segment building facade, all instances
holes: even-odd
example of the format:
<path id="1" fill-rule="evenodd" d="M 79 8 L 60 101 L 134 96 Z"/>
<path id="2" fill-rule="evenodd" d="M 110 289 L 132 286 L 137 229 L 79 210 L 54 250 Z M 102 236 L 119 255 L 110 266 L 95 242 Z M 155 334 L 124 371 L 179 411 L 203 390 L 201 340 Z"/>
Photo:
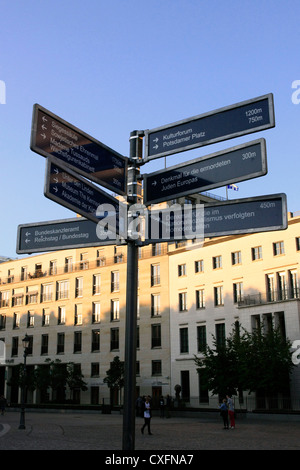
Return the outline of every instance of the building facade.
<path id="1" fill-rule="evenodd" d="M 194 361 L 194 355 L 199 355 L 203 342 L 212 343 L 212 335 L 224 339 L 231 331 L 236 320 L 249 331 L 260 321 L 267 327 L 272 321 L 281 327 L 284 334 L 292 341 L 300 339 L 299 261 L 300 257 L 300 218 L 289 215 L 288 230 L 205 240 L 201 247 L 190 243 L 156 244 L 140 248 L 139 259 L 137 361 L 137 394 L 149 394 L 157 399 L 161 394 L 174 396 L 175 386 L 180 384 L 182 395 L 191 406 L 213 406 L 217 403 L 200 388 L 200 380 Z M 4 393 L 11 403 L 20 402 L 20 389 L 9 385 L 18 365 L 23 362 L 22 339 L 26 333 L 31 339 L 27 365 L 29 371 L 49 360 L 76 364 L 81 371 L 88 390 L 79 392 L 74 398 L 78 404 L 101 404 L 109 401 L 109 389 L 103 381 L 115 356 L 124 361 L 126 297 L 126 246 L 100 247 L 59 251 L 2 262 L 0 266 L 0 339 L 5 345 L 5 357 L 0 358 L 0 393 Z M 291 395 L 300 393 L 300 375 L 296 366 L 291 379 Z M 27 392 L 27 403 L 40 403 L 45 399 L 38 390 Z M 49 390 L 48 401 L 57 399 Z M 122 396 L 114 397 L 115 402 L 122 402 Z"/>
<path id="2" fill-rule="evenodd" d="M 300 339 L 300 298 L 299 294 L 300 230 L 300 217 L 293 217 L 289 213 L 288 230 L 209 239 L 205 241 L 201 249 L 176 248 L 169 255 L 170 290 L 173 294 L 170 298 L 171 350 L 171 390 L 177 384 L 181 385 L 183 396 L 194 406 L 216 405 L 216 398 L 200 390 L 201 377 L 195 369 L 194 356 L 200 357 L 203 344 L 213 345 L 213 335 L 217 341 L 222 341 L 232 332 L 236 321 L 250 333 L 257 324 L 263 325 L 266 330 L 273 325 L 280 327 L 283 335 L 293 342 Z M 298 397 L 300 390 L 299 384 L 300 374 L 299 367 L 295 367 L 292 374 L 290 387 L 291 397 Z"/>

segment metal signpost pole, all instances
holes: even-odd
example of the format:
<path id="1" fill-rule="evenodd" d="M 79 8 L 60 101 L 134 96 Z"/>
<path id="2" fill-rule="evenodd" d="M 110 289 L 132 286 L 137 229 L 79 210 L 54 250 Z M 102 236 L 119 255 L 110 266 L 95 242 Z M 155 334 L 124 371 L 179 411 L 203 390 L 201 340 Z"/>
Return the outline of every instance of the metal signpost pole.
<path id="1" fill-rule="evenodd" d="M 136 385 L 136 350 L 137 328 L 137 305 L 138 273 L 138 246 L 135 239 L 130 231 L 130 224 L 133 220 L 133 215 L 130 210 L 128 220 L 127 264 L 126 311 L 125 348 L 125 366 L 124 371 L 125 375 L 124 394 L 123 436 L 123 450 L 134 450 L 135 444 L 135 405 L 136 395 L 135 391 Z M 130 137 L 130 164 L 128 168 L 128 191 L 127 193 L 129 206 L 139 202 L 138 187 L 138 181 L 139 167 L 138 162 L 142 139 L 139 138 L 138 131 L 132 131 Z"/>

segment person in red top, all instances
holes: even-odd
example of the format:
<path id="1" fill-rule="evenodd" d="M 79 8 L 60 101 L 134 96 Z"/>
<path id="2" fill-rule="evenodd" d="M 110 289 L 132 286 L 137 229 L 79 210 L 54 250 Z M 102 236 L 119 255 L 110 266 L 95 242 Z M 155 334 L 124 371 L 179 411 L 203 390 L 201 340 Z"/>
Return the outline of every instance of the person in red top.
<path id="1" fill-rule="evenodd" d="M 234 429 L 235 427 L 234 407 L 234 405 L 233 401 L 231 397 L 227 395 L 228 414 L 229 415 L 230 425 L 231 429 Z"/>

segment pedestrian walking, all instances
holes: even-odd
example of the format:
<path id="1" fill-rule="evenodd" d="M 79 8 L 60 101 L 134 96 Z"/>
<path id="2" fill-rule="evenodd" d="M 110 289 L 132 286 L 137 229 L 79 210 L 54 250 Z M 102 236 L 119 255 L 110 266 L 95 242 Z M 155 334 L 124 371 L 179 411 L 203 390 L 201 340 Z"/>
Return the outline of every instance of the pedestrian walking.
<path id="1" fill-rule="evenodd" d="M 226 399 L 223 399 L 222 403 L 220 406 L 220 414 L 223 420 L 224 425 L 224 429 L 229 429 L 228 413 L 228 409 L 226 401 Z"/>
<path id="2" fill-rule="evenodd" d="M 228 414 L 229 416 L 230 423 L 230 427 L 231 429 L 235 429 L 235 415 L 234 404 L 232 399 L 231 396 L 227 395 Z"/>
<path id="3" fill-rule="evenodd" d="M 144 430 L 147 425 L 147 427 L 149 436 L 150 435 L 152 435 L 150 427 L 151 419 L 151 407 L 150 402 L 148 396 L 145 401 L 144 408 L 144 424 L 141 429 L 141 433 L 144 434 Z"/>

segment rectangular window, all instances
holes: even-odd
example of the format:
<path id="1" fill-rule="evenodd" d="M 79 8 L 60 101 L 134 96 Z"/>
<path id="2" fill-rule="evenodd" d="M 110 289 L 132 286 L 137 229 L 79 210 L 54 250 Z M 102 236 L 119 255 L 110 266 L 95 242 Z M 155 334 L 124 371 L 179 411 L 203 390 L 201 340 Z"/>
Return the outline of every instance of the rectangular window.
<path id="1" fill-rule="evenodd" d="M 151 314 L 152 318 L 154 316 L 160 315 L 160 294 L 151 294 Z"/>
<path id="2" fill-rule="evenodd" d="M 44 310 L 43 308 L 42 319 L 42 326 L 49 326 L 50 324 L 50 308 L 45 308 Z"/>
<path id="3" fill-rule="evenodd" d="M 52 275 L 58 274 L 57 273 L 57 260 L 54 260 L 50 261 L 49 270 L 49 274 Z"/>
<path id="4" fill-rule="evenodd" d="M 266 283 L 267 297 L 267 301 L 270 302 L 274 302 L 275 300 L 275 285 L 274 274 L 267 274 L 266 277 Z"/>
<path id="5" fill-rule="evenodd" d="M 75 283 L 75 296 L 76 298 L 84 296 L 83 295 L 83 279 L 81 276 L 80 278 L 76 278 Z"/>
<path id="6" fill-rule="evenodd" d="M 119 271 L 115 271 L 111 272 L 111 292 L 114 292 L 119 291 Z"/>
<path id="7" fill-rule="evenodd" d="M 161 325 L 159 324 L 155 324 L 157 325 L 151 325 L 151 347 L 154 348 L 161 347 Z"/>
<path id="8" fill-rule="evenodd" d="M 14 313 L 13 325 L 13 329 L 18 329 L 20 326 L 20 314 L 21 313 L 18 312 Z"/>
<path id="9" fill-rule="evenodd" d="M 255 246 L 257 247 L 252 247 L 251 250 L 252 259 L 253 261 L 262 259 L 262 246 Z"/>
<path id="10" fill-rule="evenodd" d="M 216 324 L 215 328 L 216 332 L 216 340 L 217 346 L 224 346 L 225 344 L 226 339 L 225 332 L 225 324 L 223 323 L 218 323 L 220 324 Z"/>
<path id="11" fill-rule="evenodd" d="M 106 260 L 104 256 L 104 251 L 102 248 L 101 250 L 97 250 L 97 259 L 96 263 L 97 267 L 105 266 L 106 262 Z"/>
<path id="12" fill-rule="evenodd" d="M 236 265 L 241 264 L 242 260 L 241 262 L 241 251 L 235 251 L 237 252 L 232 252 L 231 255 L 232 261 L 232 265 Z"/>
<path id="13" fill-rule="evenodd" d="M 43 302 L 48 301 L 52 301 L 53 299 L 53 283 L 49 284 L 43 284 L 41 290 L 41 301 Z"/>
<path id="14" fill-rule="evenodd" d="M 82 333 L 81 331 L 77 331 L 75 332 L 74 333 L 74 353 L 80 353 L 82 349 Z"/>
<path id="15" fill-rule="evenodd" d="M 5 329 L 6 323 L 6 315 L 0 314 L 0 330 L 1 330 Z"/>
<path id="16" fill-rule="evenodd" d="M 91 377 L 99 377 L 100 373 L 100 364 L 98 363 L 91 363 Z"/>
<path id="17" fill-rule="evenodd" d="M 233 297 L 234 303 L 237 303 L 243 300 L 243 282 L 238 282 L 233 284 Z"/>
<path id="18" fill-rule="evenodd" d="M 92 346 L 91 350 L 92 352 L 96 352 L 100 351 L 100 330 L 98 329 L 96 330 L 92 330 Z"/>
<path id="19" fill-rule="evenodd" d="M 56 300 L 65 299 L 67 299 L 69 296 L 69 280 L 65 280 L 63 281 L 58 281 L 57 284 L 57 289 Z"/>
<path id="20" fill-rule="evenodd" d="M 92 307 L 92 323 L 100 323 L 101 316 L 100 313 L 101 311 L 100 306 L 100 302 L 93 302 Z"/>
<path id="21" fill-rule="evenodd" d="M 152 360 L 152 376 L 158 376 L 162 375 L 162 365 L 161 360 Z"/>
<path id="22" fill-rule="evenodd" d="M 64 352 L 65 337 L 65 333 L 58 333 L 57 336 L 57 354 L 63 354 Z"/>
<path id="23" fill-rule="evenodd" d="M 27 326 L 28 328 L 33 327 L 34 327 L 34 311 L 28 311 L 27 316 Z"/>
<path id="24" fill-rule="evenodd" d="M 12 340 L 12 351 L 11 353 L 12 357 L 17 356 L 18 356 L 18 350 L 19 338 L 17 337 L 13 337 Z"/>
<path id="25" fill-rule="evenodd" d="M 93 276 L 93 295 L 95 295 L 100 294 L 101 276 L 100 274 L 96 274 L 94 275 Z"/>
<path id="26" fill-rule="evenodd" d="M 119 348 L 119 328 L 111 328 L 110 333 L 110 349 L 111 351 L 120 349 Z"/>
<path id="27" fill-rule="evenodd" d="M 157 244 L 152 244 L 152 256 L 156 256 L 161 255 L 162 251 L 162 247 L 161 243 L 155 243 Z"/>
<path id="28" fill-rule="evenodd" d="M 31 336 L 27 335 L 29 336 L 29 340 L 28 353 L 30 355 L 32 355 L 33 351 L 33 336 Z"/>
<path id="29" fill-rule="evenodd" d="M 25 267 L 21 267 L 21 281 L 29 279 L 28 278 L 28 270 L 27 266 L 23 266 Z"/>
<path id="30" fill-rule="evenodd" d="M 151 286 L 159 285 L 160 283 L 160 265 L 158 264 L 154 264 L 156 265 L 151 265 Z"/>
<path id="31" fill-rule="evenodd" d="M 288 294 L 286 277 L 286 273 L 284 272 L 279 272 L 281 273 L 277 273 L 278 285 L 278 300 L 285 300 L 288 298 Z"/>
<path id="32" fill-rule="evenodd" d="M 200 352 L 204 351 L 206 348 L 207 344 L 206 331 L 206 326 L 204 325 L 200 325 L 202 326 L 197 326 L 197 351 Z"/>
<path id="33" fill-rule="evenodd" d="M 118 321 L 120 319 L 119 314 L 119 301 L 118 299 L 115 299 L 111 300 L 111 321 Z"/>
<path id="34" fill-rule="evenodd" d="M 75 313 L 74 324 L 77 325 L 82 325 L 83 321 L 82 308 L 82 304 L 76 304 L 75 307 Z"/>
<path id="35" fill-rule="evenodd" d="M 23 299 L 24 297 L 23 288 L 19 289 L 13 289 L 12 294 L 12 307 L 16 306 L 20 306 L 23 305 Z"/>
<path id="36" fill-rule="evenodd" d="M 29 286 L 27 287 L 26 300 L 26 304 L 33 304 L 38 302 L 38 286 Z"/>
<path id="37" fill-rule="evenodd" d="M 117 251 L 117 247 L 114 247 L 114 263 L 117 264 L 122 263 L 124 260 L 123 254 L 118 252 Z"/>
<path id="38" fill-rule="evenodd" d="M 300 251 L 300 237 L 296 237 L 296 250 L 299 251 Z"/>
<path id="39" fill-rule="evenodd" d="M 0 304 L 1 308 L 4 307 L 8 307 L 9 305 L 10 291 L 4 291 L 0 292 Z"/>
<path id="40" fill-rule="evenodd" d="M 48 345 L 49 339 L 48 334 L 41 336 L 41 355 L 45 355 L 48 354 Z"/>
<path id="41" fill-rule="evenodd" d="M 223 292 L 223 286 L 216 286 L 218 287 L 214 287 L 214 305 L 217 306 L 222 306 L 224 305 Z"/>
<path id="42" fill-rule="evenodd" d="M 274 256 L 278 256 L 284 254 L 284 242 L 282 241 L 278 242 L 273 243 L 273 252 Z"/>
<path id="43" fill-rule="evenodd" d="M 186 276 L 186 264 L 180 264 L 182 265 L 178 265 L 178 275 L 179 277 Z"/>
<path id="44" fill-rule="evenodd" d="M 180 328 L 180 353 L 187 353 L 189 352 L 188 335 L 188 328 L 184 327 L 186 328 Z"/>
<path id="45" fill-rule="evenodd" d="M 179 311 L 187 311 L 187 292 L 182 292 L 180 293 L 179 294 Z"/>
<path id="46" fill-rule="evenodd" d="M 221 255 L 213 257 L 212 262 L 213 260 L 213 269 L 217 269 L 222 268 L 222 256 Z"/>
<path id="47" fill-rule="evenodd" d="M 196 307 L 197 309 L 201 309 L 205 308 L 205 294 L 204 289 L 197 289 L 196 292 Z"/>
<path id="48" fill-rule="evenodd" d="M 289 280 L 290 286 L 291 298 L 299 298 L 299 293 L 298 282 L 297 271 L 295 270 L 290 270 L 289 273 Z"/>
<path id="49" fill-rule="evenodd" d="M 195 261 L 195 273 L 205 272 L 204 271 L 204 261 L 202 260 L 197 260 L 199 261 Z"/>
<path id="50" fill-rule="evenodd" d="M 65 263 L 64 272 L 69 273 L 67 272 L 72 272 L 73 268 L 73 261 L 72 257 L 69 257 L 65 258 Z"/>
<path id="51" fill-rule="evenodd" d="M 88 259 L 88 253 L 80 253 L 80 270 L 88 269 L 89 264 Z"/>
<path id="52" fill-rule="evenodd" d="M 65 324 L 66 320 L 66 310 L 65 306 L 59 306 L 58 309 L 58 324 Z"/>

